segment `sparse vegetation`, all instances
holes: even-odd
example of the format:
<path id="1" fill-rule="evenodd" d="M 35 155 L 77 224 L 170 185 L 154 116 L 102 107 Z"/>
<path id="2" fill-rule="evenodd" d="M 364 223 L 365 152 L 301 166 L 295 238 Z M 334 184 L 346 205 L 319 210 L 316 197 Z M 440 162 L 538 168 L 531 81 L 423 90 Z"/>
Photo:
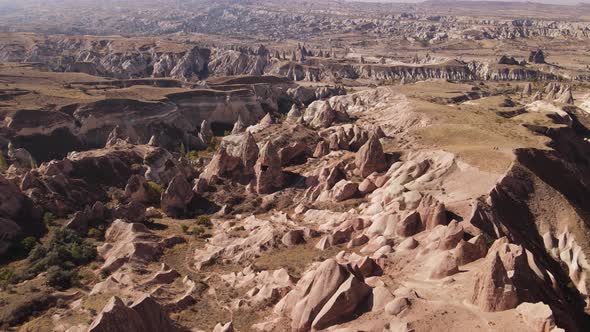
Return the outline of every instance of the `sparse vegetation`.
<path id="1" fill-rule="evenodd" d="M 203 227 L 210 227 L 213 225 L 211 221 L 209 216 L 205 215 L 199 215 L 196 220 L 196 224 Z"/>
<path id="2" fill-rule="evenodd" d="M 199 156 L 199 151 L 193 150 L 189 152 L 184 156 L 189 160 L 194 161 L 198 160 Z"/>
<path id="3" fill-rule="evenodd" d="M 148 192 L 149 202 L 154 205 L 159 205 L 161 197 L 163 190 L 162 186 L 157 183 L 152 181 L 147 181 L 148 187 Z"/>
<path id="4" fill-rule="evenodd" d="M 45 244 L 37 243 L 35 239 L 26 238 L 26 245 L 30 247 L 34 241 L 36 243 L 28 255 L 28 267 L 20 273 L 15 273 L 10 276 L 10 281 L 14 283 L 32 278 L 44 271 L 48 271 L 48 277 L 47 282 L 50 286 L 62 289 L 67 288 L 75 282 L 76 272 L 78 266 L 85 264 L 95 259 L 97 254 L 95 246 L 86 240 L 82 239 L 76 232 L 68 229 L 55 229 Z"/>
<path id="5" fill-rule="evenodd" d="M 56 218 L 54 214 L 51 212 L 45 212 L 43 216 L 43 221 L 44 223 L 47 227 L 52 225 Z"/>
<path id="6" fill-rule="evenodd" d="M 0 172 L 7 170 L 8 166 L 8 165 L 4 156 L 3 152 L 0 149 Z"/>

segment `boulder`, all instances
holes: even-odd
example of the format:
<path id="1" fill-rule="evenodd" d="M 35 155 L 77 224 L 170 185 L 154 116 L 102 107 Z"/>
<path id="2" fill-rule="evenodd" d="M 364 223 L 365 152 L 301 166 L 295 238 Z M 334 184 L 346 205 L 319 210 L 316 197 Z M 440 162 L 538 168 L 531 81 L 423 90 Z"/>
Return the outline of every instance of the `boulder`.
<path id="1" fill-rule="evenodd" d="M 359 150 L 356 155 L 356 165 L 360 172 L 360 176 L 365 177 L 369 176 L 372 172 L 381 172 L 387 170 L 388 165 L 386 159 L 382 146 L 376 135 L 372 135 L 366 143 Z"/>
<path id="2" fill-rule="evenodd" d="M 502 311 L 515 308 L 518 303 L 517 293 L 497 252 L 493 252 L 493 254 L 487 256 L 484 267 L 475 274 L 473 290 L 471 298 L 471 302 L 478 306 L 484 311 Z"/>
<path id="3" fill-rule="evenodd" d="M 321 140 L 316 146 L 313 155 L 314 158 L 320 158 L 328 154 L 329 154 L 330 150 L 328 142 Z"/>
<path id="4" fill-rule="evenodd" d="M 260 151 L 258 159 L 254 167 L 256 178 L 256 192 L 260 194 L 267 194 L 271 193 L 275 190 L 281 188 L 284 184 L 282 169 L 279 155 L 274 145 L 271 141 L 268 141 Z"/>
<path id="5" fill-rule="evenodd" d="M 553 330 L 556 326 L 554 317 L 551 308 L 547 305 L 541 302 L 533 303 L 524 302 L 526 303 L 522 303 L 516 307 L 516 311 L 522 316 L 524 320 L 534 331 L 545 332 L 549 332 Z"/>
<path id="6" fill-rule="evenodd" d="M 463 239 L 463 235 L 464 233 L 462 225 L 455 220 L 454 220 L 446 226 L 444 231 L 442 235 L 439 240 L 437 248 L 443 250 L 447 250 L 455 248 L 458 243 Z"/>
<path id="7" fill-rule="evenodd" d="M 469 263 L 486 256 L 487 252 L 487 247 L 484 239 L 482 235 L 479 235 L 467 241 L 461 240 L 457 245 L 454 250 L 454 254 L 457 259 L 458 264 L 461 266 Z"/>
<path id="8" fill-rule="evenodd" d="M 411 305 L 411 303 L 409 299 L 405 297 L 398 297 L 386 304 L 385 309 L 385 311 L 387 314 L 396 316 Z"/>
<path id="9" fill-rule="evenodd" d="M 431 279 L 441 279 L 455 274 L 459 272 L 457 262 L 455 257 L 452 253 L 448 252 L 442 252 L 434 257 L 429 261 L 430 269 L 430 275 L 429 275 Z"/>
<path id="10" fill-rule="evenodd" d="M 187 206 L 193 198 L 194 194 L 190 184 L 182 174 L 177 174 L 170 182 L 168 186 L 161 196 L 161 208 L 166 215 L 177 218 L 185 215 Z"/>
<path id="11" fill-rule="evenodd" d="M 313 321 L 312 326 L 315 329 L 323 329 L 341 322 L 345 320 L 350 319 L 371 292 L 371 288 L 355 276 L 351 274 L 346 281 L 343 282 L 332 297 L 327 302 L 322 309 L 317 315 Z"/>
<path id="12" fill-rule="evenodd" d="M 365 195 L 370 193 L 377 189 L 377 187 L 371 179 L 367 178 L 366 178 L 359 184 L 359 188 L 358 189 L 361 195 Z"/>
<path id="13" fill-rule="evenodd" d="M 422 231 L 422 224 L 420 219 L 420 215 L 416 211 L 407 215 L 397 224 L 396 229 L 396 234 L 403 237 L 409 237 L 414 235 Z"/>
<path id="14" fill-rule="evenodd" d="M 341 303 L 342 299 L 340 295 L 351 291 L 352 285 L 357 286 L 356 280 L 354 281 L 350 280 L 348 284 L 350 287 L 339 288 L 351 275 L 345 268 L 332 259 L 321 262 L 315 271 L 307 272 L 298 283 L 295 288 L 283 300 L 288 301 L 290 296 L 296 303 L 286 306 L 291 308 L 291 326 L 293 330 L 302 332 L 310 330 L 316 318 L 323 308 L 325 304 L 329 302 L 336 293 L 339 295 L 330 302 L 333 306 Z M 332 318 L 332 307 L 328 307 L 323 313 L 326 319 Z"/>
<path id="15" fill-rule="evenodd" d="M 347 200 L 354 197 L 358 191 L 358 183 L 354 183 L 346 180 L 341 180 L 336 183 L 332 189 L 332 197 L 335 202 L 339 202 Z"/>
<path id="16" fill-rule="evenodd" d="M 146 180 L 143 176 L 137 175 L 132 175 L 129 179 L 125 188 L 125 197 L 128 201 L 132 201 L 145 204 L 150 203 L 150 189 L 148 184 Z"/>
<path id="17" fill-rule="evenodd" d="M 427 195 L 422 198 L 417 209 L 420 216 L 420 219 L 425 229 L 428 230 L 432 229 L 438 225 L 447 225 L 448 221 L 446 213 L 446 209 L 444 203 L 439 201 L 431 195 Z"/>

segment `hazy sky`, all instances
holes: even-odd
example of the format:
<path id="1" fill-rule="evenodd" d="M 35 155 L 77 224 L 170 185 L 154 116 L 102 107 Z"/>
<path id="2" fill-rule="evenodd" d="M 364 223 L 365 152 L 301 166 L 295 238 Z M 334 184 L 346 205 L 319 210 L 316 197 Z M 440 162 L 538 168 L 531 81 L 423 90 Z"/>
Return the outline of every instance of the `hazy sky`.
<path id="1" fill-rule="evenodd" d="M 543 3 L 554 4 L 573 5 L 581 3 L 590 3 L 590 0 L 535 0 L 531 1 L 523 0 L 483 0 L 486 1 L 494 1 L 499 2 L 497 1 L 512 2 L 530 2 Z M 422 2 L 425 0 L 347 0 L 350 1 L 355 1 L 378 2 L 400 2 L 404 3 L 413 2 Z M 480 0 L 461 0 L 464 1 L 482 1 Z"/>

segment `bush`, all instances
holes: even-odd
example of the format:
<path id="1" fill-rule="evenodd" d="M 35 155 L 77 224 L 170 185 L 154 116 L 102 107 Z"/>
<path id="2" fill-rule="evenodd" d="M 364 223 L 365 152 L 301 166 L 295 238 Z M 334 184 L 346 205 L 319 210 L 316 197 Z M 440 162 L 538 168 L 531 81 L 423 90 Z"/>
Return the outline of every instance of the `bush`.
<path id="1" fill-rule="evenodd" d="M 55 288 L 59 290 L 67 289 L 71 287 L 75 283 L 77 279 L 77 271 L 71 271 L 65 270 L 57 266 L 53 266 L 48 269 L 47 274 L 47 279 L 46 281 L 47 285 Z"/>
<path id="2" fill-rule="evenodd" d="M 160 204 L 161 195 L 163 191 L 163 190 L 162 186 L 157 183 L 150 181 L 147 182 L 148 186 L 148 198 L 150 203 L 156 205 Z"/>
<path id="3" fill-rule="evenodd" d="M 0 149 L 0 172 L 2 172 L 8 169 L 8 165 L 2 151 Z"/>
<path id="4" fill-rule="evenodd" d="M 183 224 L 180 226 L 182 231 L 184 234 L 188 234 L 188 231 L 189 227 L 187 225 Z"/>
<path id="5" fill-rule="evenodd" d="M 37 240 L 35 237 L 29 236 L 20 241 L 21 248 L 28 254 L 36 245 L 37 244 Z"/>
<path id="6" fill-rule="evenodd" d="M 43 221 L 46 226 L 52 225 L 52 224 L 55 220 L 56 219 L 55 215 L 51 212 L 45 212 L 43 216 Z"/>
<path id="7" fill-rule="evenodd" d="M 192 150 L 186 154 L 186 158 L 193 161 L 197 161 L 199 157 L 199 152 L 195 150 Z"/>
<path id="8" fill-rule="evenodd" d="M 6 268 L 2 268 L 4 269 L 0 269 L 0 280 L 4 281 L 8 281 L 14 275 L 14 271 L 12 269 Z"/>
<path id="9" fill-rule="evenodd" d="M 209 227 L 213 226 L 213 225 L 208 215 L 199 215 L 201 216 L 197 217 L 196 222 L 197 225 L 205 227 Z"/>
<path id="10" fill-rule="evenodd" d="M 99 240 L 103 238 L 104 236 L 104 232 L 96 228 L 91 228 L 88 232 L 88 237 L 93 238 Z"/>
<path id="11" fill-rule="evenodd" d="M 76 267 L 87 263 L 95 259 L 97 255 L 96 248 L 89 242 L 81 238 L 75 231 L 67 229 L 56 229 L 51 234 L 48 241 L 43 245 L 38 243 L 30 252 L 28 258 L 30 265 L 28 269 L 17 279 L 28 279 L 37 274 L 44 271 L 48 271 L 48 285 L 58 288 L 67 288 L 71 283 L 72 278 L 76 275 Z"/>
<path id="12" fill-rule="evenodd" d="M 200 226 L 195 226 L 193 229 L 192 233 L 197 237 L 201 237 L 205 232 L 205 228 L 204 228 Z"/>

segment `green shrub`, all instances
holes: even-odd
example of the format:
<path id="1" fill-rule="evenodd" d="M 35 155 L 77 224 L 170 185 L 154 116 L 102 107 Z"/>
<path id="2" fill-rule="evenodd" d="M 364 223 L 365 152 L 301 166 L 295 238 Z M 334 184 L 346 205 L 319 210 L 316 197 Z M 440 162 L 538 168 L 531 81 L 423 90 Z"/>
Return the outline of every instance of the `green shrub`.
<path id="1" fill-rule="evenodd" d="M 148 188 L 148 192 L 147 190 L 148 198 L 150 203 L 156 205 L 160 203 L 161 195 L 163 191 L 163 190 L 162 186 L 155 182 L 149 181 L 147 182 Z"/>
<path id="2" fill-rule="evenodd" d="M 21 248 L 27 253 L 28 253 L 35 247 L 37 243 L 37 239 L 34 237 L 30 236 L 21 240 L 20 243 Z"/>
<path id="3" fill-rule="evenodd" d="M 8 165 L 2 151 L 0 149 L 0 172 L 1 172 L 5 171 L 8 167 Z"/>
<path id="4" fill-rule="evenodd" d="M 79 236 L 75 231 L 67 229 L 55 229 L 51 234 L 48 240 L 45 244 L 37 244 L 30 252 L 28 258 L 30 265 L 28 269 L 17 279 L 28 279 L 37 274 L 44 271 L 48 271 L 48 285 L 58 288 L 66 288 L 71 285 L 70 278 L 76 274 L 76 268 L 95 259 L 97 255 L 96 249 L 94 245 Z"/>
<path id="5" fill-rule="evenodd" d="M 67 289 L 71 287 L 75 283 L 77 279 L 77 271 L 71 271 L 65 270 L 57 266 L 53 266 L 48 269 L 47 274 L 47 278 L 46 283 L 50 286 L 60 290 Z"/>
<path id="6" fill-rule="evenodd" d="M 186 157 L 187 159 L 195 161 L 198 160 L 199 156 L 199 152 L 195 150 L 192 150 L 186 154 Z"/>
<path id="7" fill-rule="evenodd" d="M 187 225 L 183 224 L 180 226 L 182 231 L 184 234 L 188 234 L 188 231 L 189 227 Z"/>
<path id="8" fill-rule="evenodd" d="M 205 227 L 209 227 L 213 226 L 213 225 L 208 215 L 199 215 L 201 216 L 197 217 L 196 222 L 197 225 Z"/>
<path id="9" fill-rule="evenodd" d="M 4 269 L 0 269 L 0 280 L 4 281 L 8 281 L 14 275 L 14 271 L 12 269 L 8 268 L 2 268 Z"/>
<path id="10" fill-rule="evenodd" d="M 104 237 L 104 232 L 96 228 L 91 228 L 88 232 L 88 237 L 100 240 L 101 239 Z"/>
<path id="11" fill-rule="evenodd" d="M 195 226 L 193 229 L 192 233 L 197 237 L 201 237 L 205 232 L 205 228 L 204 228 L 200 226 Z"/>
<path id="12" fill-rule="evenodd" d="M 55 220 L 56 219 L 55 215 L 51 212 L 45 212 L 43 216 L 43 221 L 46 226 L 52 225 L 52 224 Z"/>

